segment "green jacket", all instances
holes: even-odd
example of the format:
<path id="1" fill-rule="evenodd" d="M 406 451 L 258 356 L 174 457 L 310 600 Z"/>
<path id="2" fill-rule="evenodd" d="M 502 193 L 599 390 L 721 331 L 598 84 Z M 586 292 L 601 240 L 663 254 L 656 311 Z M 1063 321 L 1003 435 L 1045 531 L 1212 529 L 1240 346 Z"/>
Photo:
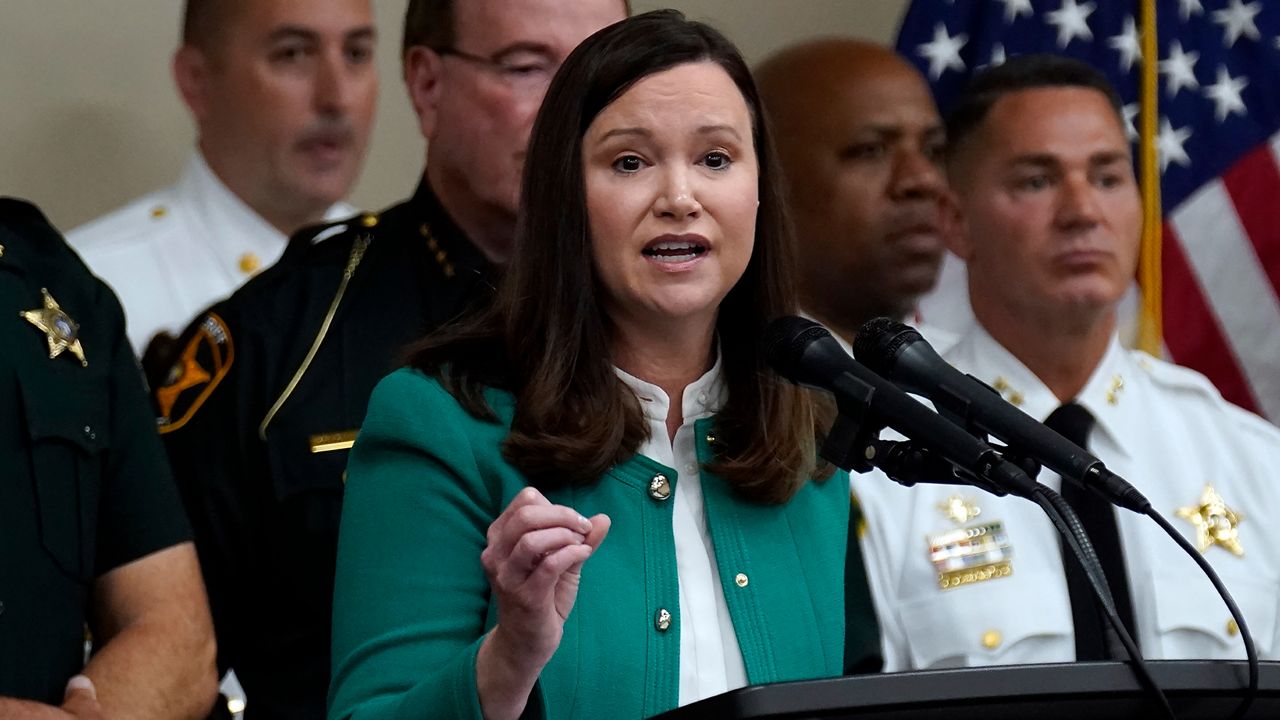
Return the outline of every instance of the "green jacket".
<path id="1" fill-rule="evenodd" d="M 502 423 L 486 423 L 469 416 L 436 381 L 412 370 L 400 370 L 379 383 L 350 461 L 335 582 L 331 718 L 481 718 L 473 665 L 482 635 L 495 623 L 496 610 L 479 560 L 488 526 L 527 482 L 498 452 L 514 412 L 511 395 L 493 390 L 487 394 Z M 555 718 L 643 718 L 677 706 L 680 617 L 670 501 L 650 497 L 649 483 L 658 472 L 678 483 L 678 472 L 639 455 L 613 468 L 597 485 L 550 492 L 548 498 L 588 516 L 603 512 L 612 517 L 612 531 L 583 569 L 581 588 L 558 651 L 543 671 L 525 716 Z M 850 506 L 848 479 L 842 472 L 823 483 L 809 483 L 785 506 L 760 506 L 740 500 L 723 480 L 702 471 L 705 506 L 723 588 L 751 684 L 840 675 L 844 649 L 844 574 Z M 699 461 L 709 461 L 712 419 L 697 424 Z M 672 617 L 664 631 L 656 620 L 663 609 Z"/>

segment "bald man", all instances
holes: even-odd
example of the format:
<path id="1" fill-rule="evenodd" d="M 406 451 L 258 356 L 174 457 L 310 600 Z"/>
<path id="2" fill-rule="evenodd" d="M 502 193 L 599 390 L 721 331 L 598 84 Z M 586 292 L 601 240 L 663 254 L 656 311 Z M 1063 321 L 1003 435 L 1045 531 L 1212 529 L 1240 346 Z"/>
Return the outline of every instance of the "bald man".
<path id="1" fill-rule="evenodd" d="M 945 140 L 944 128 L 926 82 L 911 65 L 886 48 L 853 39 L 825 39 L 790 47 L 767 59 L 755 73 L 773 127 L 787 183 L 788 197 L 800 247 L 801 299 L 805 311 L 848 342 L 864 321 L 881 316 L 914 321 L 917 300 L 935 285 L 944 251 L 944 236 L 949 226 L 948 192 L 941 164 Z M 949 346 L 952 336 L 930 330 L 927 335 L 935 345 Z"/>
<path id="2" fill-rule="evenodd" d="M 342 202 L 360 172 L 376 106 L 378 79 L 373 59 L 376 38 L 371 0 L 185 0 L 181 41 L 171 61 L 175 84 L 196 125 L 197 141 L 180 179 L 173 185 L 146 195 L 69 233 L 68 240 L 91 268 L 113 288 L 127 312 L 129 341 L 153 379 L 164 377 L 173 359 L 174 339 L 194 317 L 282 256 L 289 236 L 306 225 L 355 215 L 356 209 Z"/>

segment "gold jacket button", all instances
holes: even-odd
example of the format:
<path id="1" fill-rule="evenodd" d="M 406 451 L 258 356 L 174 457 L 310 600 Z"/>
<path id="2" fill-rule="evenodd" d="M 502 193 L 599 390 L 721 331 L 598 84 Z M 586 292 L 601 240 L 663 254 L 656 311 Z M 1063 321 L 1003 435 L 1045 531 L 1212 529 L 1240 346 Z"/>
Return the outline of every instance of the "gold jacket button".
<path id="1" fill-rule="evenodd" d="M 989 630 L 982 635 L 981 640 L 983 647 L 989 650 L 993 650 L 999 647 L 1002 643 L 1003 638 L 1001 632 L 997 630 Z"/>
<path id="2" fill-rule="evenodd" d="M 1226 624 L 1226 631 L 1229 637 L 1236 637 L 1239 633 L 1239 627 L 1235 619 L 1231 617 Z"/>
<path id="3" fill-rule="evenodd" d="M 747 587 L 749 583 L 749 579 L 747 575 L 743 573 L 738 573 L 735 577 L 735 582 L 738 587 L 743 588 Z"/>
<path id="4" fill-rule="evenodd" d="M 648 492 L 651 498 L 660 501 L 665 501 L 671 496 L 671 487 L 668 478 L 664 475 L 660 473 L 653 476 L 649 484 Z"/>
<path id="5" fill-rule="evenodd" d="M 663 632 L 667 631 L 671 624 L 672 617 L 669 611 L 664 608 L 657 611 L 655 618 L 655 627 L 658 631 Z"/>
<path id="6" fill-rule="evenodd" d="M 256 272 L 261 267 L 261 262 L 256 254 L 249 252 L 241 255 L 238 261 L 238 267 L 242 273 L 249 274 Z"/>

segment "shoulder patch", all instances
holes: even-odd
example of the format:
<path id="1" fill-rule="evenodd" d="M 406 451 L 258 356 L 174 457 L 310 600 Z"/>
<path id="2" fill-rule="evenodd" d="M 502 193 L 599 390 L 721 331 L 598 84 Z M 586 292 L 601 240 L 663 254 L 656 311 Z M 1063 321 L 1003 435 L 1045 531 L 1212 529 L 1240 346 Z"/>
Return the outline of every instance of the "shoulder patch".
<path id="1" fill-rule="evenodd" d="M 179 429 L 192 418 L 230 369 L 234 358 L 233 342 L 226 324 L 217 314 L 209 313 L 198 326 L 172 367 L 164 385 L 155 391 L 159 414 L 157 425 L 161 434 Z"/>

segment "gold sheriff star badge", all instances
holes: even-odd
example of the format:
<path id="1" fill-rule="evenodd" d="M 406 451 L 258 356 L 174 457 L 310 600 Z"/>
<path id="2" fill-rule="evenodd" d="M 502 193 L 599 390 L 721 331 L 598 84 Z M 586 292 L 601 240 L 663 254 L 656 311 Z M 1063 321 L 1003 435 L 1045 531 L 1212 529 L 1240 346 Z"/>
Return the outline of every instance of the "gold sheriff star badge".
<path id="1" fill-rule="evenodd" d="M 50 360 L 58 357 L 64 350 L 68 351 L 78 359 L 83 367 L 88 365 L 82 346 L 78 338 L 78 326 L 67 313 L 62 310 L 56 301 L 45 288 L 41 288 L 44 307 L 20 312 L 19 315 L 45 334 L 48 344 Z"/>
<path id="2" fill-rule="evenodd" d="M 1180 517 L 1189 521 L 1196 528 L 1198 549 L 1203 553 L 1215 545 L 1220 545 L 1239 558 L 1245 554 L 1239 539 L 1238 526 L 1244 516 L 1226 505 L 1225 501 L 1211 484 L 1207 484 L 1198 504 L 1177 509 L 1176 514 Z"/>

